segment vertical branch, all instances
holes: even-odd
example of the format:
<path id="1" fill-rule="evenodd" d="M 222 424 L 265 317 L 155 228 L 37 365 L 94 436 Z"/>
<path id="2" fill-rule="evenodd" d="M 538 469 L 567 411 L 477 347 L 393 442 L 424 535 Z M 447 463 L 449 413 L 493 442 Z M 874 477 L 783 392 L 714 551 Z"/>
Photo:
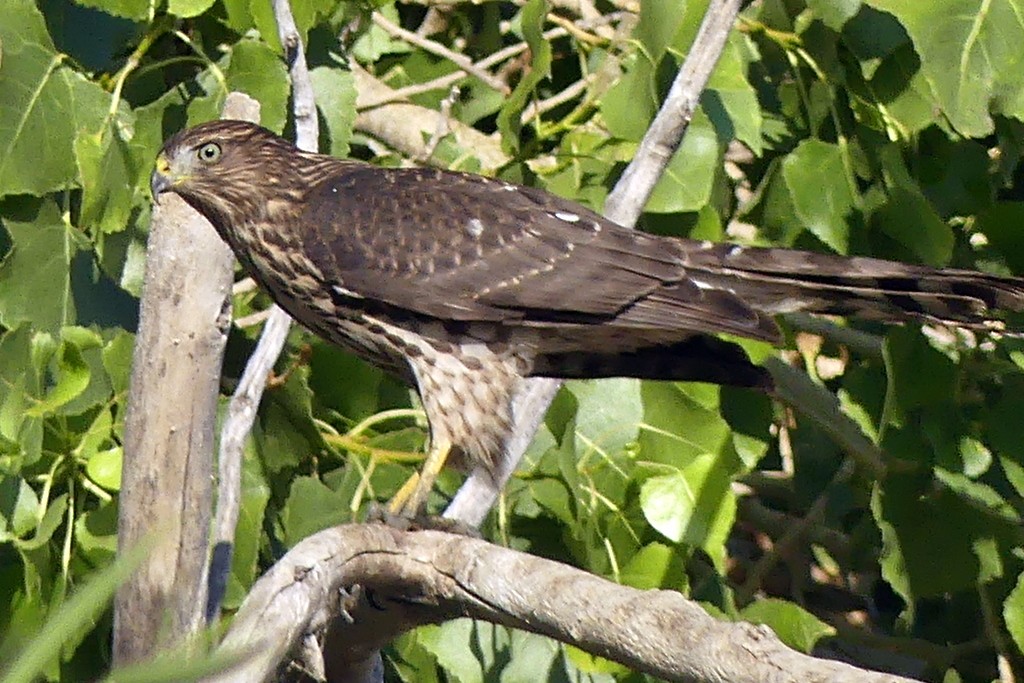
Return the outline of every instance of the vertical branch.
<path id="1" fill-rule="evenodd" d="M 232 560 L 234 539 L 240 507 L 241 466 L 245 441 L 250 433 L 269 374 L 282 351 L 290 328 L 291 319 L 283 309 L 274 304 L 266 321 L 259 341 L 246 366 L 239 384 L 230 401 L 221 434 L 221 443 L 218 462 L 219 475 L 218 500 L 214 528 L 214 545 L 210 560 L 208 601 L 206 607 L 206 617 L 209 622 L 217 618 L 225 590 Z M 301 40 L 287 0 L 273 0 L 273 9 L 291 77 L 297 146 L 306 151 L 317 152 L 319 128 L 314 96 Z"/>
<path id="2" fill-rule="evenodd" d="M 119 591 L 115 602 L 114 663 L 121 665 L 148 657 L 163 645 L 184 640 L 202 626 L 206 591 L 205 574 L 211 504 L 211 479 L 214 430 L 221 365 L 229 325 L 233 255 L 204 218 L 176 196 L 167 196 L 154 208 L 125 422 L 123 479 L 119 502 L 118 551 L 122 555 L 145 538 L 154 543 L 152 552 Z M 225 106 L 224 117 L 258 118 L 258 103 L 232 93 Z"/>
<path id="3" fill-rule="evenodd" d="M 692 48 L 674 80 L 664 103 L 645 134 L 636 155 L 606 200 L 605 215 L 610 219 L 623 225 L 632 226 L 636 223 L 659 178 L 678 147 L 696 109 L 699 99 L 724 48 L 729 33 L 737 17 L 742 0 L 712 0 L 696 36 Z"/>
<path id="4" fill-rule="evenodd" d="M 727 37 L 739 11 L 742 0 L 711 0 L 689 54 L 676 77 L 666 99 L 644 137 L 635 157 L 606 200 L 604 216 L 624 226 L 634 227 L 655 185 L 682 139 L 709 78 L 724 48 Z M 444 514 L 448 517 L 477 527 L 483 520 L 526 451 L 561 383 L 547 378 L 531 378 L 514 398 L 513 412 L 516 428 L 498 465 L 496 478 L 479 468 L 473 470 Z"/>

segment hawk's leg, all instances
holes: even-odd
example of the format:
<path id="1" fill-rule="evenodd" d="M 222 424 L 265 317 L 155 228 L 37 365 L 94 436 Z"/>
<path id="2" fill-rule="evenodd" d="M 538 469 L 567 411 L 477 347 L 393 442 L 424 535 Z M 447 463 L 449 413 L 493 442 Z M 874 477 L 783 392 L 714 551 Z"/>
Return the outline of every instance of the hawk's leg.
<path id="1" fill-rule="evenodd" d="M 412 519 L 419 517 L 425 512 L 426 502 L 436 480 L 444 466 L 452 449 L 452 444 L 446 440 L 438 440 L 435 444 L 432 439 L 430 451 L 419 473 L 413 474 L 403 485 L 388 503 L 388 511 L 393 514 Z"/>

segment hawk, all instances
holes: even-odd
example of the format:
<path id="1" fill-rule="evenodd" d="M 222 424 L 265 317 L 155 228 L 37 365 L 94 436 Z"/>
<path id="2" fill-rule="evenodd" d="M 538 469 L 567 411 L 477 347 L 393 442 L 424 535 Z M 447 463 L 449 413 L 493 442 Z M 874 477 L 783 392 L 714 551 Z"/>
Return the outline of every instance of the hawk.
<path id="1" fill-rule="evenodd" d="M 209 220 L 249 273 L 291 316 L 316 333 L 416 387 L 430 424 L 430 447 L 423 469 L 391 502 L 391 512 L 407 516 L 420 514 L 435 478 L 445 464 L 494 466 L 512 431 L 511 399 L 526 377 L 585 378 L 620 376 L 666 380 L 688 380 L 769 389 L 771 378 L 736 345 L 715 336 L 720 333 L 777 343 L 782 339 L 773 316 L 790 311 L 851 315 L 892 322 L 920 319 L 983 330 L 996 325 L 993 310 L 1024 310 L 1024 280 L 964 270 L 938 269 L 879 260 L 654 236 L 623 228 L 583 206 L 536 189 L 475 175 L 427 168 L 387 168 L 300 151 L 288 141 L 255 124 L 230 120 L 207 123 L 179 133 L 166 141 L 151 179 L 153 197 L 174 191 Z"/>

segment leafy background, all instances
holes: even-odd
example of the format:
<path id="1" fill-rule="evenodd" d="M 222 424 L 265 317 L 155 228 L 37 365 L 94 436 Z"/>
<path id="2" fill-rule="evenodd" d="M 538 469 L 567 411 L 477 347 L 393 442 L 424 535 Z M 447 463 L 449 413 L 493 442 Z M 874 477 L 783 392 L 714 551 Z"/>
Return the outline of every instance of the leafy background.
<path id="1" fill-rule="evenodd" d="M 497 542 L 567 562 L 633 586 L 677 588 L 723 618 L 769 623 L 791 646 L 938 681 L 984 681 L 1023 672 L 1024 347 L 1016 338 L 990 339 L 933 328 L 899 328 L 794 319 L 780 365 L 806 397 L 807 411 L 796 412 L 749 393 L 693 384 L 616 380 L 568 383 L 484 532 Z M 77 588 L 112 563 L 124 409 L 149 213 L 148 175 L 162 140 L 182 127 L 215 117 L 228 89 L 243 90 L 262 102 L 264 126 L 288 133 L 289 85 L 268 0 L 3 0 L 0 11 L 0 662 L 14 660 Z M 683 143 L 647 207 L 641 227 L 654 232 L 790 246 L 1024 275 L 1024 211 L 1019 168 L 1024 146 L 1024 2 L 1017 0 L 759 0 L 745 9 Z M 322 149 L 394 165 L 409 159 L 357 109 L 356 84 L 363 77 L 397 90 L 442 79 L 438 87 L 405 92 L 412 105 L 449 112 L 451 128 L 474 127 L 494 146 L 486 152 L 450 131 L 418 162 L 484 172 L 549 189 L 597 208 L 633 153 L 696 32 L 706 3 L 688 2 L 500 3 L 391 4 L 293 0 L 321 109 Z M 259 572 L 308 533 L 361 516 L 370 501 L 389 497 L 414 465 L 426 428 L 406 389 L 299 330 L 263 403 L 245 461 L 243 507 L 227 603 L 235 608 Z M 409 633 L 385 653 L 389 674 L 403 680 L 639 680 L 643 676 L 536 636 L 459 620 Z M 90 681 L 109 669 L 110 612 L 62 632 L 40 666 L 46 680 Z M 396 37 L 370 19 L 371 10 L 413 31 L 430 17 L 432 40 L 478 60 L 525 40 L 534 49 L 502 60 L 493 71 L 515 88 L 510 96 L 471 76 L 449 97 L 451 62 Z M 240 286 L 223 387 L 228 395 L 253 344 L 266 297 Z M 445 477 L 433 504 L 440 506 L 459 484 Z M 778 352 L 749 344 L 758 359 Z"/>

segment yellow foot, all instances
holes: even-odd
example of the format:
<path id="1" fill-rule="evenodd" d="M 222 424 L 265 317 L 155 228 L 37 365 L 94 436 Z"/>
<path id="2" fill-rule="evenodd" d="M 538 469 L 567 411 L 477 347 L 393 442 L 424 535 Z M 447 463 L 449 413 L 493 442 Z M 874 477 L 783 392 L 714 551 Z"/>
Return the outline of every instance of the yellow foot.
<path id="1" fill-rule="evenodd" d="M 451 444 L 445 441 L 437 444 L 433 444 L 420 472 L 413 475 L 403 485 L 388 504 L 388 512 L 409 519 L 415 519 L 424 515 L 426 502 L 428 497 L 439 474 L 443 468 L 452 449 Z"/>

